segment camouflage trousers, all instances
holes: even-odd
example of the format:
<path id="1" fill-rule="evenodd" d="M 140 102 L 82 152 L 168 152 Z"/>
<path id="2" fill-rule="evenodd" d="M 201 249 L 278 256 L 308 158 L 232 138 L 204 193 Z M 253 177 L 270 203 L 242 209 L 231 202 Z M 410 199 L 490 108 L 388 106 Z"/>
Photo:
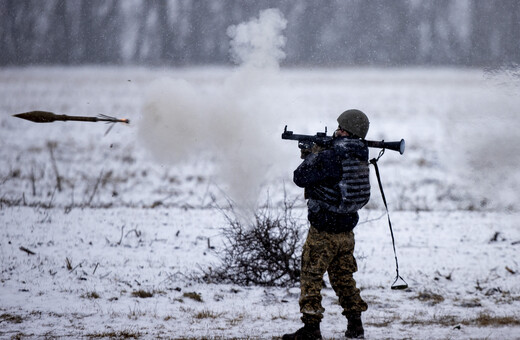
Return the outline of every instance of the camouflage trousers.
<path id="1" fill-rule="evenodd" d="M 360 292 L 353 277 L 353 273 L 357 271 L 357 264 L 353 254 L 355 243 L 353 232 L 334 233 L 320 232 L 311 226 L 303 248 L 301 278 L 300 310 L 303 315 L 301 320 L 305 323 L 313 323 L 320 322 L 323 317 L 324 309 L 321 303 L 322 299 L 321 293 L 324 273 L 328 272 L 331 285 L 339 299 L 339 302 L 343 309 L 343 315 L 347 316 L 366 311 L 368 306 L 360 296 Z"/>

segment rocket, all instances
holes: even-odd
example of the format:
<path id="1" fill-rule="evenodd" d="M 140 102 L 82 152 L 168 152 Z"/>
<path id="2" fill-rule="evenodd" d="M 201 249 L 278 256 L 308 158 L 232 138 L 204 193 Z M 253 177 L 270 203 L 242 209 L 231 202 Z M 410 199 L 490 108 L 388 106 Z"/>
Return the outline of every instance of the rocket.
<path id="1" fill-rule="evenodd" d="M 24 119 L 34 122 L 39 123 L 51 123 L 57 121 L 71 121 L 94 122 L 98 122 L 102 121 L 108 123 L 108 124 L 112 123 L 105 133 L 105 136 L 111 130 L 115 123 L 124 123 L 129 124 L 131 120 L 127 119 L 121 119 L 101 114 L 96 117 L 86 116 L 79 116 L 59 115 L 51 112 L 43 111 L 32 111 L 12 115 L 16 117 Z"/>
<path id="2" fill-rule="evenodd" d="M 19 113 L 12 116 L 24 119 L 34 122 L 39 123 L 49 123 L 57 121 L 76 121 L 95 122 L 104 121 L 110 123 L 122 122 L 128 124 L 131 122 L 127 119 L 121 119 L 104 115 L 100 115 L 96 117 L 81 116 L 58 115 L 51 112 L 43 111 L 29 111 L 31 112 Z"/>

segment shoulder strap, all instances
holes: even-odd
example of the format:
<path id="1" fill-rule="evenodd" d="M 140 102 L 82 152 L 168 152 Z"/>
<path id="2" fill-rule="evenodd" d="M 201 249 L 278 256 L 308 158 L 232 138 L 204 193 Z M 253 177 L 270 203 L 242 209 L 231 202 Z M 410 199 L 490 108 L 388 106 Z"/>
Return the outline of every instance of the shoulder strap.
<path id="1" fill-rule="evenodd" d="M 408 288 L 408 284 L 406 282 L 399 274 L 399 269 L 398 262 L 395 245 L 395 241 L 391 222 L 390 218 L 386 199 L 383 188 L 377 163 L 378 159 L 385 153 L 383 148 L 378 157 L 370 160 L 370 162 L 374 167 L 379 186 L 381 194 L 386 211 L 390 230 L 391 236 L 396 265 L 396 277 L 390 289 L 404 289 Z M 400 278 L 404 284 L 396 284 Z"/>

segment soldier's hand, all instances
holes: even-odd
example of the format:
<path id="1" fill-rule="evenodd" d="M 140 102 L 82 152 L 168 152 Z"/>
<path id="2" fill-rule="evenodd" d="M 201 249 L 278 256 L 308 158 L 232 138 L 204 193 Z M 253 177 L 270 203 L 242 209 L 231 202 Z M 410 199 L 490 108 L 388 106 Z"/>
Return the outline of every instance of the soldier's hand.
<path id="1" fill-rule="evenodd" d="M 319 146 L 316 144 L 314 144 L 311 149 L 311 152 L 314 153 L 318 153 L 324 150 L 324 148 L 320 146 Z"/>
<path id="2" fill-rule="evenodd" d="M 312 153 L 312 150 L 310 149 L 300 149 L 301 153 L 301 159 L 304 159 Z"/>

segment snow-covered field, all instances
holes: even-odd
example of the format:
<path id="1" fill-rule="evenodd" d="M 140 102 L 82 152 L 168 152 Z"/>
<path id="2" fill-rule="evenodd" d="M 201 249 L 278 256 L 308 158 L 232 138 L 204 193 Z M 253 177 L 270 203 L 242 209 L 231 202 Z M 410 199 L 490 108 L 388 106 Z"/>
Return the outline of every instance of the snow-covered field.
<path id="1" fill-rule="evenodd" d="M 280 205 L 284 189 L 290 197 L 300 196 L 294 215 L 306 217 L 302 191 L 291 183 L 292 172 L 300 160 L 296 143 L 279 139 L 285 124 L 297 133 L 312 134 L 326 127 L 333 131 L 337 115 L 347 108 L 361 108 L 372 119 L 368 139 L 407 140 L 407 150 L 403 156 L 388 150 L 379 163 L 394 227 L 401 276 L 410 284 L 405 291 L 389 290 L 396 273 L 391 240 L 375 178 L 371 203 L 362 211 L 356 235 L 359 272 L 355 275 L 370 309 L 363 315 L 368 339 L 520 339 L 520 229 L 518 133 L 518 77 L 500 73 L 454 69 L 333 69 L 311 70 L 286 69 L 252 80 L 233 69 L 209 68 L 183 69 L 105 68 L 30 68 L 0 68 L 0 338 L 88 337 L 193 338 L 226 339 L 230 338 L 271 339 L 300 328 L 297 287 L 260 287 L 202 283 L 197 277 L 203 268 L 215 265 L 226 221 L 218 207 L 228 200 L 264 203 L 267 192 L 272 205 Z M 132 120 L 130 126 L 117 125 L 105 136 L 107 126 L 100 123 L 59 122 L 42 125 L 14 118 L 10 115 L 37 109 L 72 115 L 111 115 Z M 323 289 L 326 312 L 321 331 L 326 339 L 341 339 L 347 325 L 330 287 Z M 171 126 L 179 116 L 187 137 L 170 139 L 161 124 L 178 136 L 178 127 Z M 187 114 L 209 102 L 216 109 L 199 113 L 193 122 Z M 180 92 L 167 86 L 185 86 Z"/>

